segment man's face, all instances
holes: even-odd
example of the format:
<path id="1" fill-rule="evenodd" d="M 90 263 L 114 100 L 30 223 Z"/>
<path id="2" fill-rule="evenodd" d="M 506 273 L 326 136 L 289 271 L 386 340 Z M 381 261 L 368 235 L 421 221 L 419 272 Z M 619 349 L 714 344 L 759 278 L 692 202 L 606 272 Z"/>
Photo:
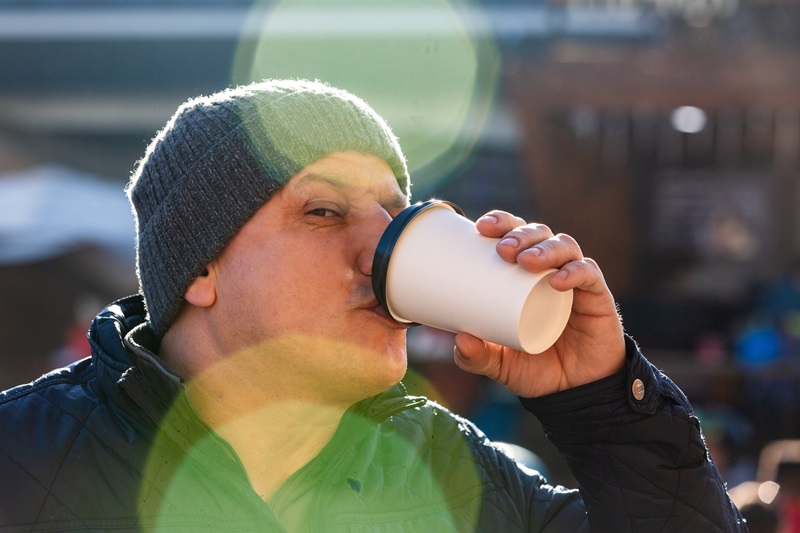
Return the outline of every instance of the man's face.
<path id="1" fill-rule="evenodd" d="M 375 394 L 400 380 L 406 369 L 405 328 L 392 321 L 377 303 L 371 287 L 371 273 L 374 250 L 385 227 L 408 203 L 387 163 L 373 155 L 350 151 L 334 153 L 304 168 L 255 213 L 212 264 L 216 292 L 214 336 L 227 354 L 255 353 L 269 372 L 286 378 L 281 383 L 344 397 L 351 393 L 358 397 Z"/>

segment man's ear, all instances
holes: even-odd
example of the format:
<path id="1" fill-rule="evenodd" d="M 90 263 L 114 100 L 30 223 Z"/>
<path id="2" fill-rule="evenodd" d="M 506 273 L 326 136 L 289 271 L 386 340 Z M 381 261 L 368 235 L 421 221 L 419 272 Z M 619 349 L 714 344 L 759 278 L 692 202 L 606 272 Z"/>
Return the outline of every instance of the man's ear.
<path id="1" fill-rule="evenodd" d="M 201 274 L 190 284 L 185 293 L 184 299 L 190 304 L 199 307 L 209 307 L 216 301 L 216 271 L 212 265 L 207 265 Z"/>

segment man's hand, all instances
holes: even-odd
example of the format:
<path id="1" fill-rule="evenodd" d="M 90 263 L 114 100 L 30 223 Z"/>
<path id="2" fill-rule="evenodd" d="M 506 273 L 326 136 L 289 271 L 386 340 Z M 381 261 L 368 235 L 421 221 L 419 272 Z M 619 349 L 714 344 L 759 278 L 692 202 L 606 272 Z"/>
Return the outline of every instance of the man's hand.
<path id="1" fill-rule="evenodd" d="M 501 211 L 492 211 L 475 222 L 479 232 L 489 237 L 501 238 L 496 248 L 501 258 L 534 272 L 550 268 L 560 269 L 550 280 L 552 288 L 562 291 L 575 289 L 572 311 L 564 332 L 552 347 L 540 354 L 533 355 L 503 346 L 487 342 L 465 333 L 459 333 L 456 337 L 455 361 L 460 368 L 472 373 L 485 375 L 503 384 L 511 391 L 520 397 L 539 397 L 602 379 L 623 369 L 625 365 L 625 351 L 623 331 L 613 297 L 597 264 L 591 259 L 585 258 L 578 244 L 572 237 L 562 234 L 554 235 L 546 225 L 528 224 L 520 218 Z"/>

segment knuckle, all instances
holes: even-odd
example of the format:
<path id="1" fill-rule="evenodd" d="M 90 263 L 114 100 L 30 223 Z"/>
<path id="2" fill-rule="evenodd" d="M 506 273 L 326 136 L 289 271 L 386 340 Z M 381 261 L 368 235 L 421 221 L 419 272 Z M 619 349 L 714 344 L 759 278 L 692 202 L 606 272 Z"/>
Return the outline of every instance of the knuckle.
<path id="1" fill-rule="evenodd" d="M 585 258 L 583 261 L 584 264 L 586 269 L 593 273 L 600 273 L 601 271 L 599 266 L 595 260 L 590 258 Z"/>
<path id="2" fill-rule="evenodd" d="M 531 226 L 530 227 L 534 228 L 537 232 L 546 234 L 551 236 L 554 234 L 553 233 L 550 227 L 545 224 L 539 223 L 533 223 L 529 225 Z"/>
<path id="3" fill-rule="evenodd" d="M 533 223 L 531 224 L 523 224 L 513 229 L 510 233 L 515 234 L 526 239 L 526 241 L 542 241 L 550 237 L 552 234 L 547 226 L 540 224 Z"/>
<path id="4" fill-rule="evenodd" d="M 500 219 L 505 218 L 511 216 L 508 212 L 502 210 L 494 209 L 487 212 L 486 215 L 491 215 L 499 218 Z"/>
<path id="5" fill-rule="evenodd" d="M 599 270 L 598 266 L 594 260 L 586 258 L 580 260 L 571 262 L 571 268 L 576 272 L 580 272 L 582 276 L 589 277 L 593 277 Z"/>
<path id="6" fill-rule="evenodd" d="M 534 237 L 537 233 L 535 229 L 528 225 L 525 225 L 515 228 L 514 232 L 526 237 Z"/>
<path id="7" fill-rule="evenodd" d="M 574 262 L 576 268 L 587 273 L 591 271 L 592 269 L 591 263 L 590 263 L 584 259 L 579 261 Z"/>
<path id="8" fill-rule="evenodd" d="M 527 224 L 527 222 L 522 218 L 514 215 L 506 211 L 500 210 L 492 210 L 485 214 L 490 215 L 496 218 L 500 224 L 512 231 Z"/>
<path id="9" fill-rule="evenodd" d="M 577 246 L 577 243 L 574 238 L 567 234 L 563 233 L 558 233 L 553 237 L 557 240 L 563 243 L 575 246 Z"/>
<path id="10" fill-rule="evenodd" d="M 577 241 L 571 236 L 563 233 L 559 233 L 554 237 L 556 240 L 573 249 L 582 257 L 582 253 L 581 248 Z"/>
<path id="11" fill-rule="evenodd" d="M 597 263 L 594 259 L 589 257 L 586 257 L 582 260 L 593 268 L 598 268 L 599 270 L 599 267 Z"/>

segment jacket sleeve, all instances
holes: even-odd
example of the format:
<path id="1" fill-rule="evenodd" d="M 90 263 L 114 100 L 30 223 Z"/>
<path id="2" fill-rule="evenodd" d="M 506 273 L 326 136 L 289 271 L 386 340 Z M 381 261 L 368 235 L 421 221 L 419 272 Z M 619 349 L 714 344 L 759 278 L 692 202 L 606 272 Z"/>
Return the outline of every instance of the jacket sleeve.
<path id="1" fill-rule="evenodd" d="M 565 459 L 578 482 L 592 531 L 627 532 L 677 531 L 687 532 L 748 531 L 739 512 L 728 498 L 724 484 L 705 446 L 699 424 L 686 397 L 674 383 L 645 359 L 632 339 L 626 338 L 628 367 L 625 371 L 593 383 L 537 399 L 521 399 L 524 407 L 538 418 L 547 434 Z"/>

